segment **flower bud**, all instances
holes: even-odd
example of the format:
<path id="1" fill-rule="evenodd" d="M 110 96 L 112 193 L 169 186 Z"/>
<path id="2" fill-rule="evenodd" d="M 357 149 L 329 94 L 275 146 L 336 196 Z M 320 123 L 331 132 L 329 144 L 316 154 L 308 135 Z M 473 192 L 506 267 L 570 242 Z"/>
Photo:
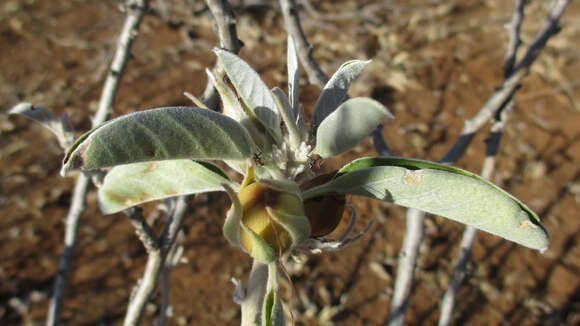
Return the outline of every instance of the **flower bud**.
<path id="1" fill-rule="evenodd" d="M 274 189 L 267 185 L 259 182 L 255 182 L 245 186 L 239 191 L 238 196 L 242 209 L 242 222 L 245 227 L 240 230 L 240 244 L 248 253 L 252 253 L 256 244 L 248 229 L 252 231 L 262 239 L 278 254 L 281 248 L 282 252 L 291 247 L 294 238 L 297 238 L 291 234 L 292 231 L 291 220 L 286 220 L 282 221 L 278 218 L 300 217 L 304 217 L 304 209 L 302 201 L 297 195 L 292 193 Z M 272 216 L 274 211 L 276 216 Z"/>

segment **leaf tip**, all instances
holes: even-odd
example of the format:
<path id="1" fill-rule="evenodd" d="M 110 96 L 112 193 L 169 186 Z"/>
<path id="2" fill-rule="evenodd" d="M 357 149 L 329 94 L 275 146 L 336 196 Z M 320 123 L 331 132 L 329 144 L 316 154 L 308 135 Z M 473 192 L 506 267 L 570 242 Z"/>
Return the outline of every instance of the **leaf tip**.
<path id="1" fill-rule="evenodd" d="M 31 103 L 27 102 L 20 102 L 12 107 L 8 112 L 9 115 L 20 114 L 23 112 L 30 110 L 34 110 L 34 106 Z"/>

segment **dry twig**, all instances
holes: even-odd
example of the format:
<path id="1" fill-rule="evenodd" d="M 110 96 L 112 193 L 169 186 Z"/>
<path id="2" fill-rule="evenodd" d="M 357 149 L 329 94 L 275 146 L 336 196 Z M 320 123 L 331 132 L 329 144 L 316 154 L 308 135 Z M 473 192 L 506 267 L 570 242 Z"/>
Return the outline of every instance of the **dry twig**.
<path id="1" fill-rule="evenodd" d="M 441 311 L 438 326 L 448 326 L 451 322 L 454 305 L 457 292 L 465 276 L 467 266 L 470 256 L 472 247 L 478 230 L 471 226 L 467 226 L 463 234 L 457 258 L 457 263 L 453 273 L 449 281 L 448 286 L 441 303 Z M 495 166 L 498 151 L 501 139 L 505 126 L 512 111 L 514 102 L 512 100 L 501 113 L 501 117 L 498 121 L 494 123 L 491 129 L 491 134 L 487 140 L 487 150 L 486 157 L 483 163 L 481 174 L 482 177 L 488 179 L 492 176 Z"/>
<path id="2" fill-rule="evenodd" d="M 122 73 L 128 60 L 131 46 L 136 36 L 139 25 L 148 7 L 149 0 L 128 0 L 126 5 L 127 15 L 118 43 L 116 51 L 101 96 L 99 106 L 92 123 L 94 128 L 105 122 L 111 111 Z M 69 211 L 66 220 L 65 238 L 64 242 L 65 248 L 60 261 L 55 281 L 53 293 L 47 316 L 46 324 L 50 326 L 60 324 L 60 315 L 62 307 L 63 293 L 68 281 L 68 274 L 71 268 L 77 239 L 79 220 L 85 209 L 85 201 L 90 179 L 86 174 L 80 174 L 77 179 Z"/>
<path id="3" fill-rule="evenodd" d="M 145 238 L 144 244 L 148 250 L 148 256 L 145 270 L 142 277 L 133 291 L 124 321 L 125 326 L 131 326 L 138 325 L 146 305 L 155 289 L 172 248 L 174 245 L 186 214 L 187 208 L 187 196 L 178 197 L 175 208 L 169 215 L 163 231 L 161 237 L 157 239 L 150 237 L 151 233 L 140 227 L 141 223 L 133 223 L 138 226 L 137 231 L 140 238 L 145 234 Z M 155 241 L 158 245 L 146 245 L 151 241 Z"/>
<path id="4" fill-rule="evenodd" d="M 556 33 L 559 19 L 568 5 L 570 0 L 560 0 L 554 6 L 548 18 L 546 25 L 540 32 L 528 49 L 523 59 L 511 72 L 506 78 L 501 86 L 492 95 L 474 118 L 465 122 L 464 127 L 458 140 L 440 162 L 450 165 L 461 157 L 478 131 L 511 102 L 514 92 L 518 89 L 522 79 L 527 74 L 530 66 L 544 47 L 548 39 Z M 409 266 L 402 267 L 398 266 L 394 295 L 391 304 L 388 326 L 403 325 L 406 307 L 411 290 L 413 273 L 408 273 Z M 407 255 L 418 256 L 411 250 L 418 250 L 422 238 L 412 234 L 406 233 L 404 243 L 400 257 Z M 420 232 L 417 228 L 413 231 L 422 233 L 425 213 L 417 214 L 414 209 L 409 209 L 407 213 L 407 223 L 422 226 Z M 416 262 L 405 259 L 398 264 L 413 264 L 409 269 L 413 270 Z M 517 45 L 509 45 L 509 50 L 514 52 L 507 57 L 515 56 Z M 506 65 L 506 72 L 514 64 Z M 407 241 L 407 237 L 420 243 Z M 516 28 L 518 23 L 514 23 L 511 28 Z M 514 19 L 519 19 L 516 14 Z"/>
<path id="5" fill-rule="evenodd" d="M 236 54 L 238 53 L 244 44 L 237 38 L 236 23 L 236 19 L 231 6 L 227 0 L 205 0 L 216 22 L 218 35 L 220 42 L 220 47 L 228 50 Z M 208 80 L 203 94 L 204 102 L 207 106 L 213 110 L 217 109 L 219 105 L 218 95 L 212 82 Z M 220 69 L 218 65 L 213 70 Z M 217 77 L 222 73 L 216 72 Z"/>

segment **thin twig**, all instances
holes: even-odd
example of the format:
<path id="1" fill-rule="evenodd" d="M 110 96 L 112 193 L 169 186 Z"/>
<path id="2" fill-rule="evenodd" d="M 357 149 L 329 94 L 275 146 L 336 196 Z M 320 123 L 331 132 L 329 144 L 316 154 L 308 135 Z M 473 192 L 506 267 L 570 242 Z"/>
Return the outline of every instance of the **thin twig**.
<path id="1" fill-rule="evenodd" d="M 438 326 L 445 326 L 450 325 L 457 292 L 466 274 L 467 265 L 471 254 L 471 250 L 477 233 L 477 229 L 471 226 L 467 226 L 463 234 L 457 259 L 457 263 L 441 303 L 441 311 Z M 481 176 L 488 179 L 492 176 L 503 131 L 507 123 L 509 116 L 512 111 L 514 102 L 512 100 L 502 111 L 501 117 L 499 121 L 495 122 L 491 129 L 491 134 L 487 140 L 487 153 L 482 167 Z"/>
<path id="2" fill-rule="evenodd" d="M 308 43 L 301 25 L 295 0 L 280 0 L 280 2 L 287 32 L 294 38 L 299 59 L 303 66 L 309 78 L 309 82 L 322 88 L 327 82 L 329 78 L 323 71 L 317 62 L 313 57 L 312 52 L 312 46 Z"/>
<path id="3" fill-rule="evenodd" d="M 90 180 L 87 175 L 80 174 L 77 178 L 69 212 L 66 218 L 65 238 L 64 242 L 65 248 L 59 266 L 54 285 L 53 294 L 47 315 L 46 326 L 60 325 L 60 315 L 62 308 L 63 293 L 68 283 L 68 274 L 71 268 L 77 239 L 79 220 L 85 209 L 85 202 Z M 101 95 L 99 106 L 92 123 L 94 128 L 104 122 L 111 111 L 121 76 L 124 70 L 129 57 L 130 48 L 135 37 L 141 21 L 148 7 L 148 0 L 128 0 L 127 5 L 127 15 L 118 43 L 114 58 Z"/>
<path id="4" fill-rule="evenodd" d="M 559 31 L 558 23 L 560 19 L 570 2 L 570 0 L 558 0 L 553 6 L 551 11 L 548 16 L 546 24 L 538 34 L 528 49 L 524 57 L 516 67 L 514 70 L 514 74 L 519 70 L 528 70 L 546 44 L 549 39 Z"/>
<path id="5" fill-rule="evenodd" d="M 205 0 L 217 24 L 218 35 L 220 43 L 220 47 L 228 50 L 234 53 L 238 53 L 242 46 L 241 41 L 237 38 L 236 23 L 236 19 L 231 7 L 231 6 L 227 0 Z"/>
<path id="6" fill-rule="evenodd" d="M 552 9 L 545 27 L 541 30 L 535 40 L 530 46 L 521 62 L 517 65 L 499 88 L 492 95 L 474 118 L 466 122 L 458 140 L 440 162 L 446 164 L 452 164 L 462 156 L 478 131 L 511 102 L 514 92 L 519 88 L 521 81 L 528 71 L 530 66 L 546 43 L 548 39 L 557 32 L 558 21 L 570 0 L 560 0 Z M 398 266 L 395 287 L 388 324 L 390 326 L 403 325 L 407 305 L 411 290 L 413 278 L 409 270 L 414 270 L 416 260 L 402 259 L 403 255 L 417 258 L 417 253 L 410 250 L 418 250 L 422 237 L 408 231 L 423 233 L 423 225 L 425 213 L 410 208 L 407 212 L 407 222 L 415 225 L 420 224 L 421 230 L 408 228 L 403 245 L 402 252 L 399 257 L 399 265 L 403 264 L 408 266 Z M 415 243 L 407 238 L 420 242 Z"/>
<path id="7" fill-rule="evenodd" d="M 60 324 L 60 317 L 64 292 L 67 286 L 69 273 L 72 268 L 72 263 L 75 251 L 77 241 L 79 220 L 86 207 L 86 196 L 91 179 L 86 174 L 80 174 L 77 178 L 68 214 L 65 221 L 66 225 L 65 229 L 64 250 L 60 260 L 54 285 L 52 297 L 47 315 L 46 325 L 51 326 Z"/>
<path id="8" fill-rule="evenodd" d="M 94 118 L 93 125 L 97 126 L 101 124 L 105 121 L 112 110 L 115 97 L 119 86 L 120 80 L 130 56 L 130 50 L 133 43 L 138 34 L 138 29 L 143 17 L 148 9 L 149 5 L 149 0 L 127 0 L 126 4 L 127 16 L 118 42 L 116 51 L 102 92 L 98 110 Z"/>
<path id="9" fill-rule="evenodd" d="M 406 215 L 406 230 L 405 235 L 401 249 L 399 253 L 396 278 L 388 321 L 387 325 L 403 325 L 408 302 L 411 291 L 415 267 L 419 252 L 419 248 L 423 240 L 425 212 L 415 209 L 408 209 Z"/>
<path id="10" fill-rule="evenodd" d="M 135 229 L 137 235 L 145 247 L 147 252 L 149 253 L 156 250 L 159 250 L 160 244 L 160 240 L 144 218 L 142 214 L 142 208 L 135 206 L 132 207 L 127 209 L 126 208 L 125 212 Z"/>
<path id="11" fill-rule="evenodd" d="M 166 325 L 170 307 L 171 307 L 169 289 L 170 291 L 170 277 L 172 269 L 178 264 L 182 254 L 183 248 L 179 243 L 183 237 L 183 232 L 180 232 L 177 239 L 172 246 L 166 258 L 164 266 L 161 273 L 160 283 L 161 293 L 160 314 L 158 322 L 157 321 L 156 326 L 162 326 Z"/>
<path id="12" fill-rule="evenodd" d="M 393 156 L 394 154 L 382 135 L 383 125 L 381 124 L 372 132 L 371 137 L 371 141 L 375 149 L 375 150 L 379 156 Z"/>
<path id="13" fill-rule="evenodd" d="M 177 199 L 176 207 L 168 217 L 160 239 L 160 245 L 153 250 L 149 251 L 145 270 L 142 277 L 133 291 L 128 307 L 123 326 L 134 326 L 139 324 L 146 305 L 156 287 L 170 251 L 176 240 L 187 212 L 187 196 L 182 196 Z"/>
<path id="14" fill-rule="evenodd" d="M 508 48 L 506 54 L 504 66 L 504 78 L 509 77 L 513 71 L 515 64 L 518 50 L 521 43 L 520 33 L 521 29 L 521 25 L 523 21 L 524 17 L 524 12 L 526 0 L 516 0 L 514 11 L 509 27 L 509 37 Z"/>
<path id="15" fill-rule="evenodd" d="M 238 39 L 236 28 L 236 19 L 230 3 L 226 0 L 205 0 L 216 22 L 218 35 L 220 42 L 220 47 L 228 50 L 233 53 L 238 54 L 244 44 Z M 207 106 L 213 110 L 217 110 L 219 106 L 219 98 L 213 83 L 209 79 L 203 94 L 204 102 Z M 221 69 L 218 64 L 214 68 L 214 75 L 219 76 L 222 74 L 216 69 Z"/>
<path id="16" fill-rule="evenodd" d="M 503 83 L 488 100 L 484 106 L 475 117 L 466 122 L 458 140 L 441 161 L 447 164 L 454 162 L 465 152 L 476 132 L 480 130 L 498 111 L 502 107 L 510 100 L 514 93 L 519 87 L 523 78 L 528 73 L 529 68 L 545 45 L 548 39 L 558 31 L 558 22 L 560 18 L 570 1 L 568 0 L 560 0 L 554 6 L 548 17 L 547 22 L 543 29 L 539 32 L 535 40 L 530 46 L 521 62 L 514 68 L 510 76 L 505 79 Z"/>

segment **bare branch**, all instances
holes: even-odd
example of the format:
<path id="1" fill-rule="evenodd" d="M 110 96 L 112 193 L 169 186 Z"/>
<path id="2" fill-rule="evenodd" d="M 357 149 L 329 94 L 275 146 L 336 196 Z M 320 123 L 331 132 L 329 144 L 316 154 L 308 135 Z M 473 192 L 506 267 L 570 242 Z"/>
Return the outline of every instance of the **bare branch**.
<path id="1" fill-rule="evenodd" d="M 236 20 L 230 4 L 227 0 L 205 0 L 217 24 L 219 40 L 220 40 L 220 47 L 227 49 L 234 53 L 238 53 L 242 46 L 241 41 L 237 38 L 236 24 Z"/>
<path id="2" fill-rule="evenodd" d="M 471 226 L 467 226 L 463 234 L 457 259 L 457 263 L 441 303 L 441 311 L 438 326 L 445 326 L 450 325 L 457 292 L 465 276 L 467 266 L 470 256 L 472 247 L 478 230 Z M 495 167 L 495 163 L 503 131 L 510 115 L 512 111 L 514 102 L 512 101 L 502 110 L 501 119 L 493 124 L 490 136 L 486 141 L 487 145 L 487 153 L 482 167 L 481 176 L 488 179 L 492 176 Z"/>
<path id="3" fill-rule="evenodd" d="M 127 209 L 126 208 L 125 212 L 135 229 L 137 235 L 145 247 L 148 253 L 153 252 L 151 251 L 159 250 L 160 244 L 159 238 L 157 237 L 155 233 L 146 221 L 142 214 L 142 208 L 135 206 L 132 207 Z"/>
<path id="4" fill-rule="evenodd" d="M 524 17 L 524 11 L 526 0 L 516 0 L 514 12 L 509 27 L 509 37 L 508 48 L 506 54 L 504 66 L 504 78 L 508 78 L 511 74 L 513 70 L 516 61 L 517 53 L 518 49 L 521 44 L 521 40 L 520 35 L 521 27 Z"/>
<path id="5" fill-rule="evenodd" d="M 322 88 L 326 84 L 329 79 L 327 75 L 322 70 L 314 58 L 313 58 L 311 45 L 308 43 L 301 25 L 295 0 L 280 0 L 283 15 L 287 32 L 294 38 L 298 55 L 301 62 L 309 78 L 309 82 Z"/>
<path id="6" fill-rule="evenodd" d="M 149 301 L 153 292 L 156 287 L 173 246 L 183 223 L 187 210 L 187 196 L 178 197 L 174 210 L 168 215 L 166 224 L 160 239 L 160 246 L 148 252 L 147 263 L 142 277 L 136 286 L 131 297 L 123 325 L 126 326 L 134 326 L 139 324 L 146 305 Z"/>
<path id="7" fill-rule="evenodd" d="M 402 246 L 399 255 L 396 280 L 393 295 L 391 302 L 391 307 L 388 320 L 387 325 L 391 326 L 396 325 L 404 325 L 405 315 L 411 290 L 415 267 L 419 252 L 420 245 L 423 239 L 424 231 L 424 225 L 425 213 L 416 209 L 408 209 L 406 216 L 406 231 Z"/>
<path id="8" fill-rule="evenodd" d="M 558 21 L 570 0 L 561 0 L 553 7 L 545 27 L 541 30 L 536 39 L 528 49 L 524 58 L 504 81 L 502 85 L 491 96 L 475 117 L 466 122 L 458 140 L 440 162 L 446 164 L 451 164 L 460 158 L 468 147 L 477 132 L 512 101 L 512 96 L 519 87 L 522 79 L 527 73 L 531 65 L 549 38 L 557 32 Z M 391 308 L 388 325 L 403 325 L 405 312 L 412 285 L 412 274 L 416 261 L 402 258 L 409 255 L 415 259 L 418 253 L 411 250 L 418 250 L 420 242 L 422 241 L 423 225 L 425 213 L 410 208 L 407 212 L 407 223 L 415 226 L 420 225 L 420 232 L 419 227 L 413 228 L 407 227 L 397 273 L 395 288 Z M 509 51 L 517 51 L 517 46 L 510 45 Z M 513 27 L 522 23 L 514 22 Z M 514 19 L 520 18 L 516 13 Z M 411 232 L 418 232 L 418 234 L 410 233 Z M 471 236 L 469 231 L 467 237 Z"/>
<path id="9" fill-rule="evenodd" d="M 52 298 L 47 315 L 46 325 L 51 326 L 60 324 L 60 315 L 62 308 L 63 293 L 68 283 L 68 272 L 71 268 L 77 239 L 79 220 L 85 209 L 85 201 L 90 179 L 87 175 L 81 174 L 77 178 L 69 212 L 66 218 L 65 243 L 65 249 L 61 258 L 55 281 Z M 93 119 L 93 128 L 103 123 L 107 118 L 112 109 L 112 104 L 116 94 L 120 79 L 129 57 L 130 49 L 133 41 L 136 36 L 139 25 L 148 7 L 148 0 L 127 0 L 127 15 L 118 43 L 115 55 L 111 65 L 109 76 L 107 78 L 101 96 L 99 107 Z"/>
<path id="10" fill-rule="evenodd" d="M 180 259 L 183 252 L 183 248 L 180 244 L 183 237 L 183 232 L 180 232 L 178 238 L 173 245 L 170 250 L 165 260 L 165 264 L 162 270 L 160 277 L 160 293 L 161 291 L 160 315 L 156 326 L 163 326 L 167 324 L 167 317 L 169 316 L 170 302 L 170 277 L 172 269 L 178 264 Z"/>
<path id="11" fill-rule="evenodd" d="M 149 0 L 127 0 L 126 4 L 127 16 L 120 36 L 118 42 L 116 51 L 103 89 L 101 95 L 98 110 L 93 120 L 93 128 L 105 122 L 108 116 L 111 112 L 113 108 L 113 104 L 118 88 L 120 80 L 130 56 L 130 49 L 134 41 L 138 34 L 138 29 L 142 19 L 149 7 Z"/>
<path id="12" fill-rule="evenodd" d="M 524 57 L 516 67 L 513 74 L 515 74 L 519 70 L 528 70 L 546 44 L 549 39 L 559 31 L 559 27 L 558 26 L 560 18 L 570 3 L 570 0 L 558 0 L 553 6 L 551 11 L 548 16 L 546 24 L 538 34 L 535 39 L 529 47 Z"/>
<path id="13" fill-rule="evenodd" d="M 548 21 L 542 30 L 538 34 L 535 40 L 530 46 L 521 62 L 517 65 L 499 88 L 495 91 L 475 117 L 470 120 L 466 121 L 463 129 L 458 140 L 441 161 L 447 164 L 454 162 L 461 157 L 471 142 L 476 133 L 496 115 L 498 111 L 508 103 L 516 90 L 518 89 L 523 78 L 528 72 L 531 65 L 545 46 L 548 39 L 556 33 L 559 19 L 569 3 L 569 0 L 561 0 L 556 3 L 548 17 Z"/>
<path id="14" fill-rule="evenodd" d="M 236 19 L 231 6 L 227 0 L 205 0 L 217 24 L 218 35 L 220 42 L 220 47 L 228 50 L 236 54 L 238 53 L 244 44 L 238 39 L 236 28 Z M 219 99 L 213 83 L 208 79 L 203 95 L 205 105 L 214 110 L 218 109 L 219 103 Z M 217 64 L 214 69 L 216 76 L 221 74 L 215 70 L 219 68 Z"/>
<path id="15" fill-rule="evenodd" d="M 372 132 L 371 136 L 371 140 L 377 154 L 381 156 L 393 156 L 394 154 L 386 142 L 383 136 L 382 135 L 383 125 L 381 124 Z"/>
<path id="16" fill-rule="evenodd" d="M 66 218 L 66 223 L 64 245 L 64 251 L 60 260 L 54 285 L 52 297 L 47 315 L 46 325 L 51 326 L 60 324 L 60 316 L 62 308 L 62 303 L 64 296 L 64 291 L 67 286 L 69 273 L 71 268 L 77 241 L 79 220 L 86 207 L 86 203 L 85 199 L 90 183 L 90 179 L 87 175 L 81 174 L 77 178 L 68 214 Z"/>

